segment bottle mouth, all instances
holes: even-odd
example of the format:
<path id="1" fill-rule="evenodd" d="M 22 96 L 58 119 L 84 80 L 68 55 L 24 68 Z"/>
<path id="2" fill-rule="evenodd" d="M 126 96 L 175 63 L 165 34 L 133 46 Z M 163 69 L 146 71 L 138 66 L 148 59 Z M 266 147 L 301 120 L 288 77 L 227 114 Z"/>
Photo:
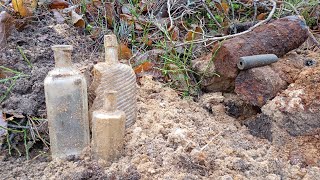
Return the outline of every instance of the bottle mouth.
<path id="1" fill-rule="evenodd" d="M 117 37 L 113 34 L 109 34 L 111 35 L 104 35 L 104 47 L 116 47 L 118 46 Z"/>
<path id="2" fill-rule="evenodd" d="M 52 48 L 52 50 L 57 51 L 72 51 L 73 50 L 73 46 L 71 45 L 54 45 L 50 48 Z"/>

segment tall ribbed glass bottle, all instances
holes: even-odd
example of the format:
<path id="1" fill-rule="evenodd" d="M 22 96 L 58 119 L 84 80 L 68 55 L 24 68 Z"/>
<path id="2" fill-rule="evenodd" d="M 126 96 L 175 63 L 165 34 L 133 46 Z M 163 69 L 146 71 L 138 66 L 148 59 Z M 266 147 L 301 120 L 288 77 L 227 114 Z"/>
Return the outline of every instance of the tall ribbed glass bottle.
<path id="1" fill-rule="evenodd" d="M 93 71 L 93 82 L 90 87 L 90 92 L 95 97 L 91 108 L 89 112 L 92 118 L 92 112 L 96 110 L 102 109 L 104 101 L 106 96 L 105 92 L 112 90 L 117 91 L 117 109 L 125 112 L 126 116 L 126 128 L 127 128 L 134 124 L 136 120 L 137 112 L 137 101 L 136 97 L 137 91 L 136 78 L 135 74 L 133 70 L 130 66 L 120 63 L 118 59 L 118 46 L 117 39 L 115 35 L 104 35 L 105 57 L 105 62 L 102 62 L 95 65 Z"/>
<path id="2" fill-rule="evenodd" d="M 90 145 L 88 111 L 87 88 L 86 82 L 84 77 L 77 69 L 72 67 L 71 56 L 73 47 L 69 45 L 57 45 L 52 47 L 54 52 L 55 62 L 55 68 L 51 71 L 50 71 L 45 79 L 44 83 L 47 111 L 47 116 L 48 120 L 51 151 L 53 159 L 60 158 L 64 158 L 70 155 L 79 155 L 84 149 Z"/>
<path id="3" fill-rule="evenodd" d="M 94 158 L 98 159 L 102 159 L 108 161 L 110 161 L 120 156 L 122 152 L 124 143 L 125 127 L 125 112 L 117 110 L 116 91 L 110 91 L 106 92 L 105 103 L 102 109 L 93 112 L 92 117 L 92 149 Z"/>

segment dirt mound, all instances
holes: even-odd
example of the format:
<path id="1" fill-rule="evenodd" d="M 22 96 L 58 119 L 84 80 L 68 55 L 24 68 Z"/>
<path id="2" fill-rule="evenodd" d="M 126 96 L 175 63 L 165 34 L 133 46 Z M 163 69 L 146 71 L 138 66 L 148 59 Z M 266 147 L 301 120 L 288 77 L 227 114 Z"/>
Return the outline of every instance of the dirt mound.
<path id="1" fill-rule="evenodd" d="M 181 99 L 175 91 L 145 77 L 141 81 L 138 98 L 138 118 L 136 124 L 127 130 L 124 156 L 112 163 L 96 162 L 86 155 L 80 158 L 71 158 L 66 161 L 58 161 L 48 162 L 48 158 L 41 160 L 42 156 L 28 162 L 22 160 L 8 159 L 4 158 L 0 163 L 2 169 L 0 178 L 7 179 L 13 178 L 18 179 L 34 178 L 39 179 L 55 179 L 59 178 L 74 179 L 105 179 L 109 178 L 122 179 L 172 179 L 289 179 L 295 178 L 300 179 L 317 179 L 320 173 L 319 162 L 315 161 L 319 139 L 313 137 L 313 141 L 306 142 L 303 138 L 297 140 L 298 144 L 289 145 L 282 147 L 274 146 L 265 139 L 260 139 L 250 135 L 246 127 L 242 126 L 234 119 L 226 115 L 221 109 L 216 106 L 212 107 L 213 115 L 199 104 L 207 104 L 202 102 L 198 103 L 190 99 Z M 298 147 L 304 143 L 308 145 L 303 149 Z"/>

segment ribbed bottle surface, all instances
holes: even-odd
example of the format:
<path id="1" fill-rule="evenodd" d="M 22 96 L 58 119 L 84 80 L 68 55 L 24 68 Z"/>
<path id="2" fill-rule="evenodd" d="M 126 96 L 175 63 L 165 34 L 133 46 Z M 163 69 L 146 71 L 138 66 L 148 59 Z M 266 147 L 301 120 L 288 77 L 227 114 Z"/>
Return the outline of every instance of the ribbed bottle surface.
<path id="1" fill-rule="evenodd" d="M 93 102 L 92 106 L 90 110 L 90 114 L 91 116 L 93 111 L 101 109 L 103 107 L 105 96 L 107 91 L 113 90 L 117 91 L 117 109 L 125 112 L 126 118 L 126 128 L 127 128 L 134 124 L 136 120 L 137 107 L 136 106 L 137 101 L 136 96 L 137 92 L 136 83 L 136 78 L 134 72 L 131 67 L 127 65 L 119 63 L 111 65 L 104 63 L 99 63 L 94 67 L 94 71 L 99 71 L 95 75 L 93 83 L 90 88 L 96 96 Z"/>

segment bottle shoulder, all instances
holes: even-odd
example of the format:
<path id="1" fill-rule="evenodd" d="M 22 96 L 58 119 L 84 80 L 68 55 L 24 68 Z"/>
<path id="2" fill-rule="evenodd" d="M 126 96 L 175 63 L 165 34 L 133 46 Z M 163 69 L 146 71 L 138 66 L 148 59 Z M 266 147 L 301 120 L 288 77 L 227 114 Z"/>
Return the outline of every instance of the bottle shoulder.
<path id="1" fill-rule="evenodd" d="M 123 111 L 117 110 L 113 112 L 107 112 L 99 110 L 98 111 L 94 111 L 93 114 L 93 118 L 98 119 L 125 119 L 125 113 Z"/>
<path id="2" fill-rule="evenodd" d="M 117 69 L 115 70 L 123 71 L 127 71 L 134 74 L 134 71 L 132 67 L 126 64 L 120 63 L 121 62 L 114 64 L 109 64 L 105 62 L 101 62 L 94 65 L 94 69 L 98 70 L 99 71 L 111 70 L 110 71 Z"/>
<path id="3" fill-rule="evenodd" d="M 76 85 L 79 84 L 85 84 L 86 82 L 84 75 L 81 74 L 81 72 L 74 68 L 55 68 L 49 72 L 44 81 L 45 84 L 49 84 L 55 82 L 56 84 L 73 83 Z"/>
<path id="4" fill-rule="evenodd" d="M 71 67 L 67 67 L 69 68 L 55 68 L 52 70 L 48 72 L 48 76 L 64 77 L 69 76 L 77 75 L 81 74 L 81 72 L 75 68 Z"/>

